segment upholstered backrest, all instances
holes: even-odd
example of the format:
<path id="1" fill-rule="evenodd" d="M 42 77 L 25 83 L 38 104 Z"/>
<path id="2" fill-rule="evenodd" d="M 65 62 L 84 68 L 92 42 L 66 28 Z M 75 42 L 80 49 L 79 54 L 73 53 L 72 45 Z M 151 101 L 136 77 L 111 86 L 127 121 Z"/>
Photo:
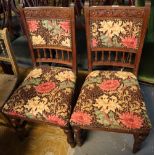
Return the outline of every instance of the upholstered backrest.
<path id="1" fill-rule="evenodd" d="M 41 62 L 51 62 L 60 64 L 64 64 L 72 67 L 75 72 L 76 68 L 76 64 L 75 31 L 75 23 L 74 12 L 74 8 L 73 6 L 71 7 L 33 7 L 25 8 L 20 10 L 21 16 L 24 23 L 26 35 L 28 39 L 29 45 L 31 52 L 34 64 Z"/>
<path id="2" fill-rule="evenodd" d="M 113 6 L 105 6 L 91 7 L 87 4 L 85 7 L 85 18 L 86 22 L 87 40 L 88 55 L 89 69 L 90 71 L 95 66 L 100 66 L 104 65 L 109 66 L 115 66 L 122 67 L 131 68 L 136 75 L 137 73 L 140 59 L 143 45 L 146 31 L 147 27 L 148 18 L 150 10 L 149 7 L 145 7 Z"/>
<path id="3" fill-rule="evenodd" d="M 5 29 L 0 30 L 0 62 L 10 63 L 12 67 L 12 72 L 13 70 L 14 75 L 18 76 L 19 72 L 17 66 L 17 65 L 13 51 L 11 47 L 10 41 L 7 28 L 3 28 Z"/>

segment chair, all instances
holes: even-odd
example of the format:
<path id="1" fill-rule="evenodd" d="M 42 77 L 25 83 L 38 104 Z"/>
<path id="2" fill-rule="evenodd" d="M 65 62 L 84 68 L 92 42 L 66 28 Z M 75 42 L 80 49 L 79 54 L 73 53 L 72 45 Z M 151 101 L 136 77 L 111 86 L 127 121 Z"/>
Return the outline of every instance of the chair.
<path id="1" fill-rule="evenodd" d="M 89 75 L 87 76 L 83 85 L 72 115 L 70 121 L 75 133 L 77 144 L 81 146 L 83 141 L 82 133 L 82 129 L 95 130 L 99 130 L 133 134 L 134 140 L 133 152 L 137 152 L 139 150 L 141 142 L 146 138 L 150 131 L 151 125 L 143 98 L 140 92 L 140 88 L 138 83 L 137 76 L 140 59 L 145 36 L 150 9 L 147 7 L 143 7 L 111 6 L 89 7 L 88 3 L 84 7 L 87 40 L 88 62 Z M 119 71 L 121 68 L 128 69 L 126 70 Z M 92 69 L 97 69 L 99 70 L 92 71 Z M 103 71 L 98 69 L 105 69 Z"/>
<path id="2" fill-rule="evenodd" d="M 5 72 L 7 64 L 11 64 L 14 75 L 4 73 L 0 72 L 0 109 L 1 115 L 4 119 L 6 122 L 7 123 L 0 122 L 1 125 L 4 125 L 8 127 L 13 127 L 13 125 L 10 119 L 2 113 L 2 108 L 4 104 L 8 98 L 10 96 L 16 85 L 18 80 L 18 76 L 19 74 L 15 58 L 13 51 L 12 51 L 9 39 L 7 28 L 3 28 L 5 29 L 0 30 L 0 63 L 2 66 L 2 68 Z"/>
<path id="3" fill-rule="evenodd" d="M 73 147 L 75 146 L 74 139 L 74 135 L 69 122 L 72 109 L 72 102 L 76 79 L 76 54 L 75 31 L 74 6 L 73 5 L 69 7 L 35 7 L 21 8 L 20 11 L 21 18 L 25 27 L 25 30 L 28 41 L 33 63 L 34 64 L 34 68 L 28 75 L 23 82 L 17 89 L 4 106 L 3 111 L 6 115 L 24 120 L 41 123 L 46 123 L 61 127 L 63 129 L 67 136 L 68 143 Z M 56 67 L 56 65 L 60 65 L 60 67 Z"/>

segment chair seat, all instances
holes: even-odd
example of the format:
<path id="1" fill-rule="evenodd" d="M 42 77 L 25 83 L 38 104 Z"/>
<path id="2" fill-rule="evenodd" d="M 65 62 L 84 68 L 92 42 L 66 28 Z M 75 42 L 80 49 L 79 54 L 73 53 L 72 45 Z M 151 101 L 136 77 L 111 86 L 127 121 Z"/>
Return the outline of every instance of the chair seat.
<path id="1" fill-rule="evenodd" d="M 61 126 L 67 126 L 70 118 L 71 105 L 72 97 L 74 91 L 75 83 L 76 79 L 74 73 L 69 69 L 61 67 L 37 67 L 30 72 L 23 82 L 10 98 L 4 106 L 2 110 L 5 114 L 24 119 L 28 119 L 33 120 L 47 122 Z"/>
<path id="2" fill-rule="evenodd" d="M 150 121 L 147 115 L 147 111 L 141 94 L 139 85 L 137 79 L 135 75 L 129 72 L 119 71 L 92 71 L 87 77 L 84 83 L 76 105 L 74 109 L 73 113 L 71 117 L 71 124 L 74 126 L 82 126 L 86 128 L 105 128 L 113 130 L 121 130 L 125 131 L 147 129 L 151 127 Z"/>
<path id="3" fill-rule="evenodd" d="M 0 109 L 1 109 L 3 105 L 8 98 L 11 94 L 17 82 L 17 77 L 14 75 L 4 74 L 0 74 Z"/>

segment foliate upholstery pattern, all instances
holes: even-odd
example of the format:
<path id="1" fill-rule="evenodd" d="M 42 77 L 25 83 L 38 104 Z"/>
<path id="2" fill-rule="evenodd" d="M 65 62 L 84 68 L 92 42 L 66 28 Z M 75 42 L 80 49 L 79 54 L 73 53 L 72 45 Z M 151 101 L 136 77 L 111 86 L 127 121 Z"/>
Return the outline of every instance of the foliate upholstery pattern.
<path id="1" fill-rule="evenodd" d="M 91 47 L 93 48 L 100 47 L 104 47 L 111 48 L 111 47 L 135 49 L 138 49 L 138 45 L 141 34 L 142 21 L 140 20 L 134 20 L 128 21 L 130 20 L 114 19 L 115 20 L 109 19 L 104 19 L 106 20 L 101 20 L 91 21 L 90 25 L 91 41 Z"/>
<path id="2" fill-rule="evenodd" d="M 23 118 L 31 118 L 29 119 L 44 121 L 49 122 L 62 126 L 67 126 L 70 118 L 71 104 L 72 97 L 75 85 L 75 81 L 76 79 L 74 74 L 70 69 L 59 67 L 38 67 L 31 71 L 23 82 L 10 98 L 4 106 L 3 108 L 3 112 L 9 115 L 13 116 L 17 116 Z"/>
<path id="3" fill-rule="evenodd" d="M 56 19 L 48 20 L 33 20 L 27 19 L 27 23 L 30 35 L 30 38 L 32 42 L 32 45 L 37 46 L 49 45 L 62 47 L 71 48 L 71 25 L 69 20 L 60 20 Z"/>
<path id="4" fill-rule="evenodd" d="M 142 96 L 140 92 L 140 88 L 138 82 L 136 78 L 133 74 L 129 72 L 115 71 L 92 71 L 87 77 L 84 83 L 76 105 L 73 113 L 71 117 L 71 124 L 76 126 L 95 127 L 115 129 L 133 130 L 137 129 L 150 128 L 150 122 L 148 117 L 147 112 Z"/>

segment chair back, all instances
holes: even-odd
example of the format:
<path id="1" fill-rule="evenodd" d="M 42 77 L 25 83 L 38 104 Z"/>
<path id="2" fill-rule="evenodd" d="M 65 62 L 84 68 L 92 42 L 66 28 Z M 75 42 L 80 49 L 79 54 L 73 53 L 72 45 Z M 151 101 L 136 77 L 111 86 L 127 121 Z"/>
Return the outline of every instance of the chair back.
<path id="1" fill-rule="evenodd" d="M 22 0 L 19 2 L 21 6 L 25 7 L 29 7 L 44 6 L 60 6 L 65 7 L 69 6 L 70 2 L 74 1 L 72 0 Z"/>
<path id="2" fill-rule="evenodd" d="M 76 71 L 76 53 L 75 32 L 75 23 L 74 6 L 69 6 L 71 7 L 35 7 L 21 8 L 20 10 L 20 14 L 21 16 L 28 41 L 31 54 L 34 65 L 36 65 L 44 63 L 51 63 L 65 65 L 72 68 L 75 73 Z"/>
<path id="3" fill-rule="evenodd" d="M 9 63 L 11 64 L 12 70 L 15 76 L 16 75 L 18 78 L 19 73 L 17 65 L 13 51 L 11 47 L 10 41 L 7 28 L 3 28 L 5 29 L 0 30 L 0 62 L 4 62 Z"/>
<path id="4" fill-rule="evenodd" d="M 91 6 L 97 6 L 108 5 L 112 5 L 113 4 L 115 0 L 89 0 L 90 7 Z"/>
<path id="5" fill-rule="evenodd" d="M 117 6 L 102 6 L 90 7 L 86 2 L 84 10 L 86 26 L 87 41 L 88 61 L 88 68 L 90 72 L 94 67 L 101 66 L 107 66 L 122 67 L 131 70 L 136 76 L 137 74 L 140 60 L 144 41 L 145 36 L 147 27 L 150 9 L 148 6 L 144 7 Z"/>

